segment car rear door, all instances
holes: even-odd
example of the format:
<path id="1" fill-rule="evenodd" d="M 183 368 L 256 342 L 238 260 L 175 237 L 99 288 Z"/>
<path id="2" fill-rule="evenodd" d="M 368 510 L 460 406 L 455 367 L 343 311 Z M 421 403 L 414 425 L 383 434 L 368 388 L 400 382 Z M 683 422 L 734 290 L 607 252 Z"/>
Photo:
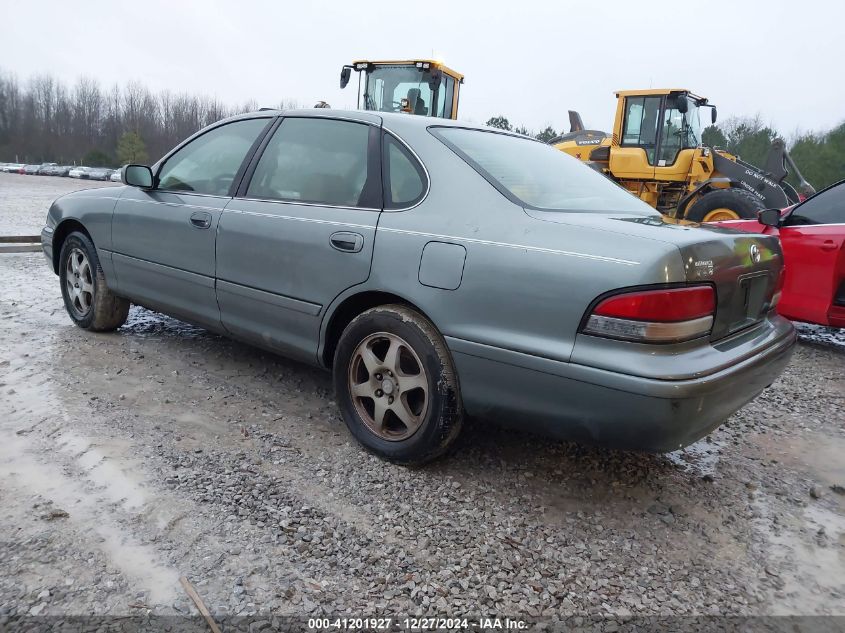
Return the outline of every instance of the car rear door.
<path id="1" fill-rule="evenodd" d="M 212 329 L 220 329 L 219 311 L 214 290 L 216 233 L 220 214 L 228 202 L 252 152 L 273 117 L 255 117 L 222 124 L 190 140 L 165 159 L 159 166 L 154 189 L 127 188 L 114 209 L 112 220 L 113 259 L 119 293 L 138 303 L 166 312 Z"/>
<path id="2" fill-rule="evenodd" d="M 369 276 L 376 228 L 382 207 L 379 145 L 380 119 L 347 120 L 325 116 L 289 116 L 280 120 L 254 157 L 236 197 L 226 206 L 219 224 L 217 244 L 217 295 L 223 326 L 232 333 L 307 362 L 316 361 L 320 323 L 326 308 L 343 290 L 366 281 Z"/>
<path id="3" fill-rule="evenodd" d="M 822 191 L 798 206 L 789 214 L 780 230 L 780 236 L 787 268 L 786 282 L 778 312 L 792 319 L 845 328 L 845 181 Z"/>

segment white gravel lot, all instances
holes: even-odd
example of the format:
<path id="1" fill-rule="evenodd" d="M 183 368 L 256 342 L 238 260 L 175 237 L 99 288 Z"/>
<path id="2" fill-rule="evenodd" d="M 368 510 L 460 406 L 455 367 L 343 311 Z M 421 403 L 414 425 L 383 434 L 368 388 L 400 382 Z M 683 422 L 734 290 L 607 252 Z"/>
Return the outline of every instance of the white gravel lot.
<path id="1" fill-rule="evenodd" d="M 177 579 L 187 575 L 217 619 L 240 614 L 271 623 L 273 616 L 327 614 L 364 615 L 518 616 L 532 621 L 582 616 L 845 614 L 845 334 L 807 326 L 786 375 L 711 436 L 684 451 L 663 456 L 618 452 L 547 440 L 470 421 L 453 455 L 424 469 L 405 469 L 364 453 L 347 432 L 334 405 L 329 375 L 133 306 L 128 324 L 113 334 L 90 334 L 73 326 L 64 311 L 57 280 L 40 254 L 0 254 L 0 557 L 0 629 L 26 615 L 163 615 L 196 613 Z M 100 183 L 0 174 L 0 234 L 38 234 L 50 200 L 63 192 Z"/>
<path id="2" fill-rule="evenodd" d="M 119 184 L 106 181 L 96 181 L 50 176 L 35 176 L 16 174 L 0 173 L 0 236 L 13 235 L 39 235 L 44 223 L 50 203 L 56 198 L 70 192 L 83 189 L 106 186 L 120 186 Z"/>

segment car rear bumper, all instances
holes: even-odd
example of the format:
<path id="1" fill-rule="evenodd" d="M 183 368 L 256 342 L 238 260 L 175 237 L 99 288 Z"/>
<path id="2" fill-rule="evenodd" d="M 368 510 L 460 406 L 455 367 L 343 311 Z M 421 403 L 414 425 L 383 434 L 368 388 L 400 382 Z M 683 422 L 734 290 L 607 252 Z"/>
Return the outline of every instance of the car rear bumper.
<path id="1" fill-rule="evenodd" d="M 784 320 L 766 346 L 728 367 L 706 376 L 683 380 L 663 380 L 626 375 L 611 371 L 536 357 L 446 337 L 457 367 L 464 404 L 468 414 L 484 418 L 493 418 L 508 426 L 522 428 L 558 438 L 599 444 L 617 448 L 667 453 L 693 443 L 723 423 L 725 419 L 753 399 L 780 375 L 790 360 L 796 338 L 794 328 Z"/>

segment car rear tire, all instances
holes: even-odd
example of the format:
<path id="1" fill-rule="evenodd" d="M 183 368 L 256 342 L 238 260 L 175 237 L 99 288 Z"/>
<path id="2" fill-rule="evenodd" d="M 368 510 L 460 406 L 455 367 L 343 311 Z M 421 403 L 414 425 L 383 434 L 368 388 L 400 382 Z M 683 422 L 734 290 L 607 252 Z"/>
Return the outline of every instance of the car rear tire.
<path id="1" fill-rule="evenodd" d="M 346 327 L 340 338 L 335 355 L 333 371 L 336 396 L 346 425 L 358 441 L 374 453 L 391 461 L 407 465 L 418 465 L 432 460 L 442 455 L 456 439 L 462 426 L 463 412 L 458 382 L 451 357 L 443 338 L 431 322 L 414 310 L 402 305 L 385 305 L 368 310 L 357 317 Z"/>
<path id="2" fill-rule="evenodd" d="M 758 211 L 762 210 L 766 207 L 761 200 L 751 193 L 742 189 L 734 188 L 714 190 L 702 196 L 688 209 L 685 218 L 692 221 L 703 222 L 743 219 L 756 219 Z"/>
<path id="3" fill-rule="evenodd" d="M 88 236 L 80 232 L 71 232 L 62 245 L 59 262 L 59 273 L 61 289 L 66 310 L 75 324 L 84 329 L 94 331 L 112 331 L 124 324 L 127 318 L 130 303 L 127 299 L 114 295 L 108 287 L 93 243 Z"/>

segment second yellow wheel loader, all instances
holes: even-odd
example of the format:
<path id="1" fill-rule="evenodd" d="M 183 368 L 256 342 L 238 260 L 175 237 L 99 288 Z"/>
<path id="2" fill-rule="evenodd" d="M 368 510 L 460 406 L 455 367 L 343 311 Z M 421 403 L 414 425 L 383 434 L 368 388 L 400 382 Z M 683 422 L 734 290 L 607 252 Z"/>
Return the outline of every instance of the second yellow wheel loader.
<path id="1" fill-rule="evenodd" d="M 700 109 L 709 108 L 712 122 L 716 122 L 716 109 L 707 100 L 683 88 L 617 91 L 617 107 L 612 134 L 585 129 L 578 112 L 569 111 L 571 131 L 552 140 L 551 145 L 588 163 L 667 216 L 699 222 L 756 217 L 757 211 L 767 208 L 781 208 L 797 202 L 815 191 L 803 178 L 788 153 L 782 140 L 777 138 L 772 144 L 764 172 L 722 149 L 703 147 Z M 790 168 L 800 183 L 798 191 L 785 181 Z"/>

